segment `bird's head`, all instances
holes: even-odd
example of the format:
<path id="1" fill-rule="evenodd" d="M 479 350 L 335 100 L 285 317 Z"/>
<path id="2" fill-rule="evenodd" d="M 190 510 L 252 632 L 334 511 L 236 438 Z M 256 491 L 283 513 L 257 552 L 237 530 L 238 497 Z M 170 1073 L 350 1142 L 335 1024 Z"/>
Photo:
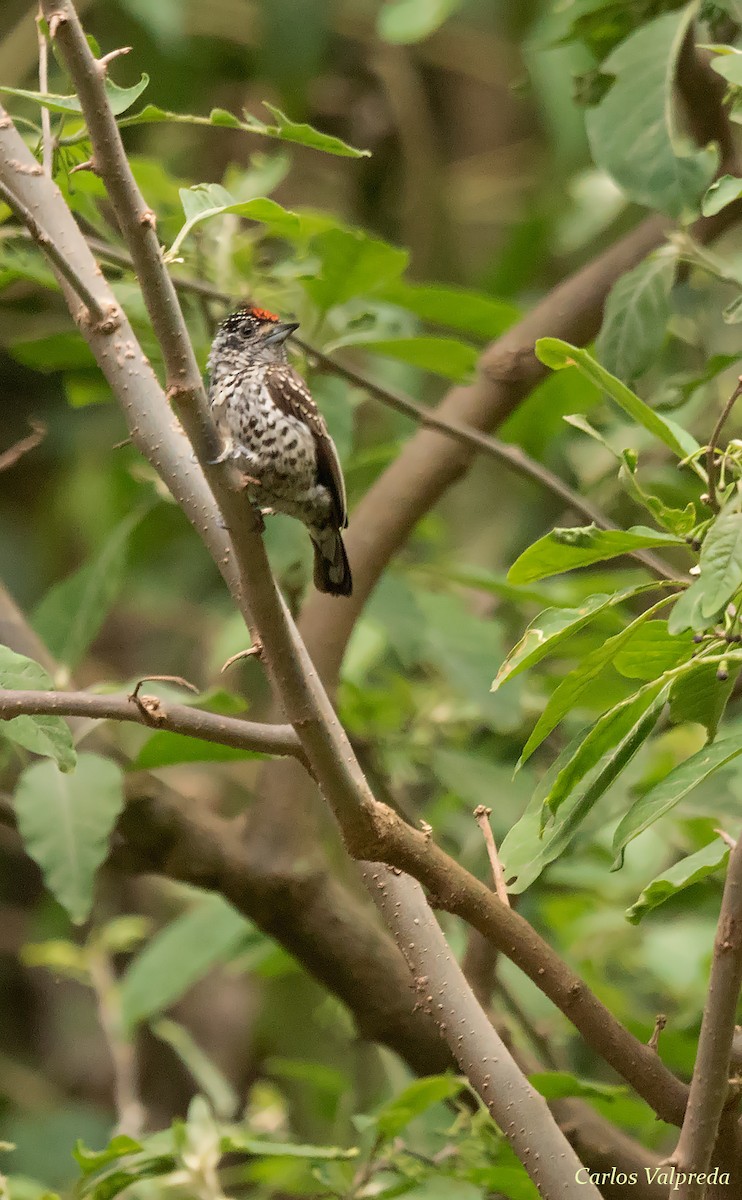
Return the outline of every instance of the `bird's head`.
<path id="1" fill-rule="evenodd" d="M 250 361 L 258 360 L 270 363 L 285 361 L 285 341 L 299 327 L 297 322 L 282 322 L 276 314 L 254 305 L 245 305 L 231 313 L 220 325 L 213 343 L 209 360 L 209 366 L 211 370 L 222 361 L 231 361 L 235 355 Z"/>

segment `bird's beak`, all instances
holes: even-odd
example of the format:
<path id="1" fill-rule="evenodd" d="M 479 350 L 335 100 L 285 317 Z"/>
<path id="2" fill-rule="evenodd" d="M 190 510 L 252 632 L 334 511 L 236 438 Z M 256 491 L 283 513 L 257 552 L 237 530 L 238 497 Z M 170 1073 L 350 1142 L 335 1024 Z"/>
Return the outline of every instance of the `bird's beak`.
<path id="1" fill-rule="evenodd" d="M 279 345 L 284 343 L 288 338 L 299 326 L 299 322 L 285 322 L 274 326 L 263 339 L 264 345 Z"/>

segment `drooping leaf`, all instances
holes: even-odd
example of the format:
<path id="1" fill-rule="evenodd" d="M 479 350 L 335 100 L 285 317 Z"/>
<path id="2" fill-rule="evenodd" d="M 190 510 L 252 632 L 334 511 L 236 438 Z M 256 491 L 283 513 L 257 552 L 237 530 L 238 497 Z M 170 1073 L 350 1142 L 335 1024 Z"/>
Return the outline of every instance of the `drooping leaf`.
<path id="1" fill-rule="evenodd" d="M 638 924 L 647 913 L 655 909 L 685 889 L 717 872 L 726 865 L 730 851 L 729 846 L 720 838 L 714 840 L 697 852 L 686 857 L 661 873 L 646 886 L 636 901 L 625 911 L 626 919 L 633 924 Z"/>
<path id="2" fill-rule="evenodd" d="M 0 722 L 0 734 L 33 753 L 54 759 L 61 771 L 71 770 L 77 760 L 69 725 L 62 717 L 20 715 Z M 48 673 L 36 662 L 12 651 L 9 647 L 0 644 L 0 689 L 8 691 L 53 690 L 54 685 Z"/>
<path id="3" fill-rule="evenodd" d="M 703 541 L 700 557 L 700 581 L 704 597 L 701 602 L 701 612 L 704 617 L 713 618 L 728 602 L 742 584 L 742 512 L 725 510 L 717 518 Z"/>
<path id="4" fill-rule="evenodd" d="M 526 743 L 517 764 L 518 770 L 557 726 L 578 704 L 582 695 L 607 666 L 615 662 L 623 649 L 633 639 L 655 612 L 661 608 L 665 601 L 660 601 L 637 617 L 621 631 L 595 648 L 562 680 L 549 699 Z"/>
<path id="5" fill-rule="evenodd" d="M 82 105 L 77 95 L 60 95 L 49 93 L 43 93 L 4 86 L 0 86 L 0 92 L 32 101 L 53 112 L 80 115 L 82 111 Z M 128 88 L 122 88 L 117 85 L 106 75 L 104 83 L 109 105 L 114 115 L 118 115 L 126 111 L 139 97 L 149 84 L 149 76 L 143 73 L 138 83 Z"/>
<path id="6" fill-rule="evenodd" d="M 621 742 L 633 731 L 644 723 L 645 714 L 651 712 L 654 718 L 644 737 L 649 734 L 667 697 L 669 686 L 661 679 L 649 683 L 602 715 L 590 729 L 571 759 L 558 774 L 551 789 L 544 802 L 544 809 L 554 813 L 586 775 L 599 764 L 605 754 Z"/>
<path id="7" fill-rule="evenodd" d="M 686 590 L 681 593 L 668 617 L 668 632 L 672 635 L 681 634 L 690 629 L 696 632 L 702 632 L 711 622 L 702 615 L 701 607 L 704 597 L 704 586 L 701 579 L 696 579 Z"/>
<path id="8" fill-rule="evenodd" d="M 535 351 L 540 361 L 555 371 L 573 366 L 599 387 L 628 415 L 665 444 L 681 459 L 693 454 L 700 448 L 694 437 L 675 422 L 653 410 L 623 383 L 598 363 L 587 351 L 556 338 L 541 338 L 536 342 Z"/>
<path id="9" fill-rule="evenodd" d="M 107 856 L 109 837 L 124 802 L 122 774 L 118 766 L 109 760 L 93 754 L 80 754 L 74 772 L 62 773 L 53 762 L 38 763 L 26 769 L 21 776 L 15 794 L 15 806 L 19 830 L 27 852 L 41 868 L 46 885 L 76 924 L 84 923 L 90 913 L 96 872 Z"/>
<path id="10" fill-rule="evenodd" d="M 577 608 L 548 609 L 538 615 L 526 630 L 522 638 L 510 652 L 498 671 L 492 686 L 492 691 L 496 691 L 508 680 L 534 665 L 559 648 L 566 639 L 583 628 L 599 614 L 633 597 L 653 589 L 654 584 L 625 589 L 613 595 L 599 594 L 587 597 Z"/>
<path id="11" fill-rule="evenodd" d="M 410 283 L 404 280 L 398 280 L 381 289 L 380 298 L 417 315 L 426 322 L 462 332 L 489 341 L 499 336 L 518 319 L 520 312 L 512 303 L 496 299 L 488 295 L 468 289 L 431 284 Z"/>
<path id="12" fill-rule="evenodd" d="M 543 829 L 544 802 L 559 775 L 568 765 L 582 743 L 584 731 L 571 741 L 542 779 L 523 815 L 507 834 L 500 848 L 500 855 L 510 893 L 521 894 L 538 878 L 544 869 L 566 851 L 594 806 L 619 776 L 652 732 L 664 700 L 660 696 L 613 750 L 609 751 L 596 769 L 590 773 L 562 804 L 547 828 Z"/>
<path id="13" fill-rule="evenodd" d="M 337 227 L 319 233 L 311 239 L 310 249 L 320 260 L 320 271 L 316 276 L 303 278 L 301 282 L 316 305 L 324 311 L 356 296 L 372 293 L 400 277 L 408 263 L 408 252 L 381 240 L 370 236 L 361 231 Z"/>
<path id="14" fill-rule="evenodd" d="M 670 719 L 675 723 L 694 722 L 706 727 L 709 743 L 714 739 L 740 670 L 739 665 L 733 666 L 724 679 L 718 678 L 718 664 L 705 665 L 701 662 L 678 678 L 672 686 L 669 698 L 670 706 Z"/>
<path id="15" fill-rule="evenodd" d="M 635 268 L 621 276 L 610 292 L 606 301 L 602 325 L 595 347 L 596 357 L 610 373 L 630 383 L 645 372 L 655 359 L 663 343 L 670 314 L 670 294 L 676 274 L 677 253 L 674 247 L 664 247 L 649 256 Z"/>
<path id="16" fill-rule="evenodd" d="M 742 735 L 738 734 L 707 745 L 672 770 L 657 784 L 637 800 L 623 817 L 614 834 L 613 845 L 614 854 L 621 855 L 627 844 L 672 809 L 692 790 L 711 775 L 734 760 L 742 751 Z"/>
<path id="17" fill-rule="evenodd" d="M 507 572 L 509 581 L 521 584 L 528 583 L 622 555 L 634 550 L 656 547 L 685 545 L 684 539 L 674 535 L 640 526 L 625 530 L 602 530 L 594 525 L 574 528 L 557 528 L 528 547 Z"/>
<path id="18" fill-rule="evenodd" d="M 406 363 L 455 382 L 463 382 L 472 377 L 475 370 L 479 354 L 475 348 L 457 340 L 443 337 L 378 338 L 359 331 L 358 333 L 348 333 L 326 347 L 329 353 L 345 347 L 353 346 Z"/>
<path id="19" fill-rule="evenodd" d="M 245 919 L 219 895 L 212 895 L 201 900 L 192 908 L 171 922 L 150 941 L 128 968 L 122 980 L 120 994 L 123 1018 L 126 1027 L 130 1032 L 142 1021 L 162 1012 L 218 963 L 227 961 L 243 941 L 250 928 Z"/>
<path id="20" fill-rule="evenodd" d="M 599 104 L 586 111 L 586 127 L 594 162 L 607 171 L 631 199 L 682 220 L 690 219 L 697 213 L 701 198 L 714 173 L 718 159 L 717 147 L 698 149 L 676 128 L 674 89 L 678 58 L 689 27 L 697 12 L 697 3 L 691 3 L 681 9 L 663 14 L 644 24 L 620 43 L 601 65 L 602 74 L 613 77 L 613 83 Z"/>
<path id="21" fill-rule="evenodd" d="M 407 44 L 421 41 L 440 27 L 452 13 L 461 6 L 462 0 L 386 0 L 379 11 L 377 22 L 377 29 L 380 37 L 393 44 Z"/>
<path id="22" fill-rule="evenodd" d="M 140 508 L 128 515 L 108 536 L 104 547 L 96 557 L 51 589 L 44 597 L 33 614 L 32 622 L 35 629 L 55 658 L 72 669 L 78 665 L 98 633 L 110 609 L 119 595 L 124 583 L 129 538 L 149 510 Z"/>

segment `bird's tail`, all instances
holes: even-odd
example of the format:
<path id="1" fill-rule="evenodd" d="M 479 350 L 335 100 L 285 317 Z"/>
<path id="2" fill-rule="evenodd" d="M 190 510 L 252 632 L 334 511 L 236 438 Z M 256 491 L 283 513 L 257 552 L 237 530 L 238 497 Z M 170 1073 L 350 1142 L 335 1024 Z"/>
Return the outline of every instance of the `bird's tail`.
<path id="1" fill-rule="evenodd" d="M 310 530 L 314 551 L 314 584 L 318 591 L 339 596 L 349 596 L 352 591 L 352 576 L 342 537 L 339 531 L 328 528 Z"/>

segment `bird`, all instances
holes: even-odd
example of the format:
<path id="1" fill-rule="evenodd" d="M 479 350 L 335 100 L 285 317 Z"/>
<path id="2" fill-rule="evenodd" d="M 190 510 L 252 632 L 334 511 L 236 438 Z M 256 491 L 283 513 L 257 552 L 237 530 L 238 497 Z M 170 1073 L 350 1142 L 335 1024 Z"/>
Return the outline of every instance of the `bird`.
<path id="1" fill-rule="evenodd" d="M 216 330 L 208 360 L 210 410 L 223 448 L 214 462 L 232 462 L 246 478 L 249 497 L 263 512 L 283 513 L 301 521 L 308 530 L 314 549 L 314 584 L 320 592 L 347 597 L 352 593 L 352 576 L 341 532 L 348 525 L 346 487 L 336 448 L 306 382 L 288 362 L 286 342 L 299 326 L 296 322 L 283 322 L 275 313 L 247 303 L 229 314 Z"/>

